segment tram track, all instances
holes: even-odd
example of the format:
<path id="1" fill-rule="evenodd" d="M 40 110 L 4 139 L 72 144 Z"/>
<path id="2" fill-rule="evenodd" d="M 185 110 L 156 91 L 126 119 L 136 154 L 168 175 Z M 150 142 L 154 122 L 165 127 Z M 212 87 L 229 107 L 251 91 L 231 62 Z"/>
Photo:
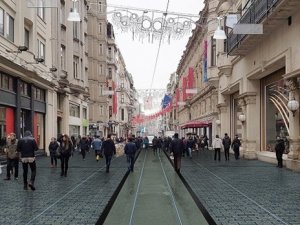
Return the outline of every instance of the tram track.
<path id="1" fill-rule="evenodd" d="M 189 194 L 170 164 L 165 157 L 163 153 L 160 155 L 153 155 L 152 151 L 146 150 L 147 151 L 142 151 L 139 157 L 141 157 L 136 164 L 134 172 L 129 174 L 120 194 L 110 212 L 104 222 L 105 225 L 114 224 L 120 224 L 137 225 L 142 224 L 146 225 L 153 224 L 170 224 L 174 225 L 193 224 L 208 224 Z"/>

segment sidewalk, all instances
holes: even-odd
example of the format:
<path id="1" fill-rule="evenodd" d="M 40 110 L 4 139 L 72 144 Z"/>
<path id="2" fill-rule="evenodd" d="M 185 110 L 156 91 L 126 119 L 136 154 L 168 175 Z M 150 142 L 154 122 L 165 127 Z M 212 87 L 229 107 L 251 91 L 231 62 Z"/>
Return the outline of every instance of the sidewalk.
<path id="1" fill-rule="evenodd" d="M 106 160 L 102 159 L 97 163 L 94 157 L 94 153 L 92 150 L 87 156 L 85 161 L 82 160 L 81 156 L 76 153 L 74 157 L 70 158 L 69 166 L 68 177 L 60 177 L 60 168 L 50 168 L 50 157 L 38 157 L 37 163 L 36 191 L 23 191 L 22 168 L 20 168 L 20 172 L 19 180 L 4 181 L 5 170 L 0 177 L 0 187 L 1 191 L 0 202 L 0 225 L 32 224 L 41 225 L 67 224 L 74 225 L 94 225 L 104 210 L 124 176 L 127 170 L 126 159 L 122 156 L 114 159 L 111 166 L 110 173 L 105 173 L 104 165 Z"/>
<path id="2" fill-rule="evenodd" d="M 182 166 L 181 173 L 184 178 L 210 214 L 217 224 L 228 225 L 282 225 L 287 224 L 300 225 L 300 174 L 288 170 L 284 168 L 280 169 L 271 164 L 266 163 L 256 160 L 235 160 L 232 154 L 230 161 L 224 161 L 224 152 L 221 156 L 221 162 L 213 160 L 214 151 L 204 151 L 199 153 L 199 156 L 194 156 L 192 160 L 187 157 L 182 158 Z"/>

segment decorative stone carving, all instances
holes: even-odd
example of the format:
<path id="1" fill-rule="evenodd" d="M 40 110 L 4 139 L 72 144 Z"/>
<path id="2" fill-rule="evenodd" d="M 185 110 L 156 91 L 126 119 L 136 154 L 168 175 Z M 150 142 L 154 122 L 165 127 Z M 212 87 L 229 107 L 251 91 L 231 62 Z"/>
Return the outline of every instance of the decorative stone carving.
<path id="1" fill-rule="evenodd" d="M 285 84 L 286 84 L 288 90 L 291 91 L 295 91 L 297 88 L 297 82 L 296 78 L 293 78 L 286 80 Z"/>
<path id="2" fill-rule="evenodd" d="M 256 102 L 256 96 L 246 96 L 244 97 L 245 103 L 246 105 L 253 104 L 257 103 Z"/>

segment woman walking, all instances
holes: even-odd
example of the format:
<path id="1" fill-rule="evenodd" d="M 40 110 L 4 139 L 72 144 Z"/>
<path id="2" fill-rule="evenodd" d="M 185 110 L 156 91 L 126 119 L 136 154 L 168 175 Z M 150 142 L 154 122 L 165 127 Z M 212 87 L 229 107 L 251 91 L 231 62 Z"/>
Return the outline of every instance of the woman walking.
<path id="1" fill-rule="evenodd" d="M 56 138 L 52 137 L 51 140 L 51 141 L 48 148 L 50 153 L 51 161 L 51 168 L 55 167 L 54 166 L 54 164 L 56 168 L 57 166 L 57 151 L 59 147 L 59 145 L 57 141 L 56 142 Z"/>
<path id="2" fill-rule="evenodd" d="M 72 147 L 72 143 L 68 135 L 64 133 L 62 141 L 60 148 L 60 152 L 61 166 L 61 176 L 63 176 L 67 177 L 68 166 L 68 162 L 71 155 Z"/>
<path id="3" fill-rule="evenodd" d="M 83 136 L 80 141 L 81 155 L 82 153 L 83 160 L 85 160 L 86 152 L 90 151 L 89 150 L 89 146 L 90 147 L 89 141 L 86 136 Z"/>
<path id="4" fill-rule="evenodd" d="M 10 180 L 11 174 L 14 168 L 14 177 L 17 181 L 18 177 L 19 161 L 19 155 L 17 151 L 17 144 L 18 142 L 14 133 L 11 133 L 7 138 L 7 145 L 5 149 L 5 151 L 7 155 L 7 175 L 5 179 L 3 180 Z"/>

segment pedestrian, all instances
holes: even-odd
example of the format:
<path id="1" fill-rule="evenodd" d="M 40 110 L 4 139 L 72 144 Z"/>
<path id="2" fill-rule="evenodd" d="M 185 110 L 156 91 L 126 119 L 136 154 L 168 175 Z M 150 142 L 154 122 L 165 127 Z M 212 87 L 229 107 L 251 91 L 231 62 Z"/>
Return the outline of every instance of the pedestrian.
<path id="1" fill-rule="evenodd" d="M 172 142 L 171 140 L 170 148 L 170 152 L 173 153 L 174 161 L 174 168 L 176 172 L 180 173 L 181 163 L 182 152 L 183 146 L 183 141 L 180 139 L 179 138 L 178 133 L 175 133 Z"/>
<path id="2" fill-rule="evenodd" d="M 36 169 L 35 153 L 38 149 L 38 147 L 36 141 L 32 136 L 31 132 L 29 131 L 25 131 L 24 136 L 21 140 L 18 141 L 17 146 L 17 151 L 20 152 L 23 169 L 23 174 L 24 190 L 28 190 L 28 185 L 33 191 L 36 189 L 34 185 L 36 174 L 37 167 Z M 28 166 L 30 167 L 31 171 L 31 176 L 29 184 L 27 178 L 28 174 Z"/>
<path id="3" fill-rule="evenodd" d="M 239 159 L 240 153 L 240 149 L 241 143 L 239 139 L 238 135 L 235 135 L 235 139 L 233 140 L 231 145 L 234 152 L 235 158 L 237 160 Z"/>
<path id="4" fill-rule="evenodd" d="M 14 177 L 16 181 L 18 178 L 19 160 L 19 154 L 17 151 L 17 146 L 18 140 L 16 139 L 16 135 L 13 133 L 12 133 L 8 135 L 7 140 L 7 145 L 4 150 L 6 154 L 7 158 L 7 175 L 5 179 L 3 180 L 10 180 L 11 174 L 12 173 L 14 167 Z"/>
<path id="5" fill-rule="evenodd" d="M 89 148 L 89 141 L 86 136 L 83 136 L 80 140 L 79 147 L 80 145 L 81 153 L 83 159 L 84 161 L 86 156 L 86 152 L 88 152 Z"/>
<path id="6" fill-rule="evenodd" d="M 51 168 L 55 167 L 53 166 L 57 167 L 57 152 L 59 147 L 59 143 L 57 142 L 56 138 L 52 137 L 51 140 L 51 141 L 48 148 L 50 153 L 51 161 Z"/>
<path id="7" fill-rule="evenodd" d="M 277 161 L 278 161 L 277 167 L 282 168 L 283 166 L 283 160 L 282 158 L 285 148 L 284 140 L 279 136 L 278 135 L 276 142 L 275 148 Z"/>
<path id="8" fill-rule="evenodd" d="M 186 143 L 187 155 L 188 156 L 189 156 L 191 160 L 192 158 L 192 152 L 195 146 L 195 144 L 194 140 L 192 136 L 188 136 L 190 137 L 188 138 Z"/>
<path id="9" fill-rule="evenodd" d="M 128 167 L 128 171 L 129 169 L 132 173 L 134 170 L 134 166 L 135 154 L 138 149 L 137 148 L 136 144 L 134 143 L 133 142 L 133 138 L 131 137 L 127 140 L 129 141 L 125 146 L 124 151 L 127 157 Z"/>
<path id="10" fill-rule="evenodd" d="M 155 135 L 152 141 L 152 146 L 154 155 L 156 155 L 157 151 L 158 143 L 158 139 Z"/>
<path id="11" fill-rule="evenodd" d="M 96 161 L 98 162 L 101 156 L 102 159 L 101 146 L 102 148 L 102 142 L 99 135 L 92 141 L 91 145 L 95 152 Z"/>
<path id="12" fill-rule="evenodd" d="M 62 140 L 62 142 L 59 148 L 61 164 L 61 176 L 63 176 L 67 177 L 68 167 L 69 158 L 70 158 L 72 151 L 73 148 L 71 139 L 69 137 L 67 134 L 64 134 Z"/>
<path id="13" fill-rule="evenodd" d="M 215 161 L 217 157 L 217 153 L 218 154 L 218 158 L 219 162 L 221 158 L 220 156 L 220 152 L 223 147 L 222 140 L 223 139 L 219 138 L 219 135 L 216 135 L 216 137 L 213 141 L 213 147 L 215 151 L 214 158 Z"/>
<path id="14" fill-rule="evenodd" d="M 114 143 L 112 139 L 111 138 L 111 134 L 109 134 L 108 133 L 107 138 L 102 144 L 102 147 L 103 153 L 105 157 L 106 161 L 106 171 L 108 174 L 110 166 L 111 162 L 112 156 L 116 154 L 116 148 Z"/>
<path id="15" fill-rule="evenodd" d="M 229 152 L 231 144 L 231 138 L 227 135 L 229 134 L 225 133 L 222 143 L 223 143 L 225 155 L 225 159 L 226 161 L 229 160 Z"/>

